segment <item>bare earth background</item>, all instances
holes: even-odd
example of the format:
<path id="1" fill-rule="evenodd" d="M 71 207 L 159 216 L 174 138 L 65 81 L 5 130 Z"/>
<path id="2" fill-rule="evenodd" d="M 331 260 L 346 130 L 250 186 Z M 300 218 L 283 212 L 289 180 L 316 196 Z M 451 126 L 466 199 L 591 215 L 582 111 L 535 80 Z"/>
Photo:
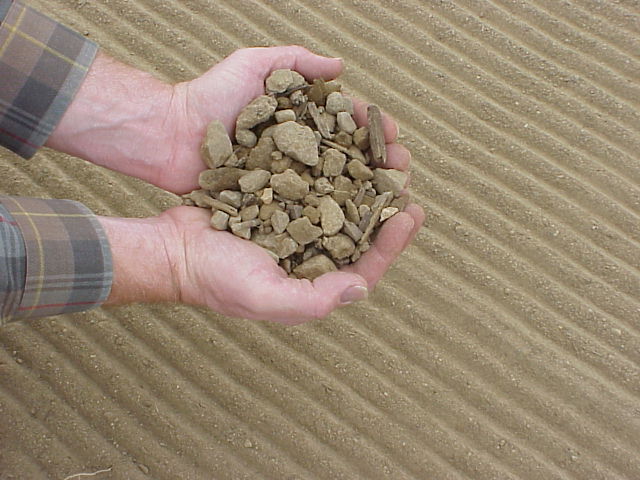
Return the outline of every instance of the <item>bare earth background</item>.
<path id="1" fill-rule="evenodd" d="M 640 6 L 635 0 L 331 0 L 256 1 L 38 0 L 31 3 L 92 38 L 117 58 L 171 81 L 191 79 L 239 47 L 296 43 L 346 60 L 343 82 L 351 93 L 378 103 L 401 122 L 401 140 L 414 154 L 412 193 L 428 213 L 426 226 L 368 301 L 338 312 L 326 320 L 295 328 L 244 321 L 180 306 L 137 306 L 15 324 L 0 331 L 0 479 L 61 479 L 85 471 L 97 479 L 381 479 L 640 479 Z M 0 192 L 77 199 L 102 215 L 150 216 L 176 203 L 174 197 L 157 189 L 46 149 L 28 163 L 7 152 L 0 153 Z"/>

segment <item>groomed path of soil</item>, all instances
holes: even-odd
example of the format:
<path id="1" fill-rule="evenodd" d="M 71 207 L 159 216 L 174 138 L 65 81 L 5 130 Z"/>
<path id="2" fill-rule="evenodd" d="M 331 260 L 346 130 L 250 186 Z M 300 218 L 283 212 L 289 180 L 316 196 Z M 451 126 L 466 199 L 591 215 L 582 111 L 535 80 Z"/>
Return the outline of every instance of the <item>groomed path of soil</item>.
<path id="1" fill-rule="evenodd" d="M 344 85 L 352 94 L 376 102 L 399 120 L 402 142 L 413 152 L 412 185 L 414 197 L 427 211 L 426 226 L 367 301 L 340 311 L 325 320 L 293 328 L 229 318 L 182 306 L 135 306 L 13 324 L 0 330 L 0 479 L 64 479 L 83 472 L 96 479 L 585 479 L 640 478 L 640 53 L 640 3 L 633 0 L 442 0 L 329 0 L 221 1 L 207 0 L 35 0 L 32 4 L 89 36 L 115 57 L 170 81 L 190 80 L 239 47 L 293 43 L 345 59 Z M 101 215 L 150 216 L 176 203 L 175 197 L 148 185 L 45 149 L 29 162 L 4 151 L 0 153 L 0 193 L 77 199 Z"/>

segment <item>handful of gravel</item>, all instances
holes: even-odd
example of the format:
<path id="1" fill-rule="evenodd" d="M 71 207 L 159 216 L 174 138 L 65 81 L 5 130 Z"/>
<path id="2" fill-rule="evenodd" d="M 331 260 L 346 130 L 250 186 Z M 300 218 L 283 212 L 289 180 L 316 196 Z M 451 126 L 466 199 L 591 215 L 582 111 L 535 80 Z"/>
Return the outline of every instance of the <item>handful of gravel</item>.
<path id="1" fill-rule="evenodd" d="M 203 159 L 209 168 L 201 173 L 199 181 L 200 188 L 182 197 L 184 204 L 212 209 L 211 226 L 217 230 L 227 230 L 264 248 L 289 275 L 312 280 L 320 275 L 356 261 L 370 247 L 370 243 L 381 223 L 405 208 L 409 198 L 402 194 L 408 176 L 404 172 L 384 168 L 386 153 L 380 110 L 372 104 L 368 111 L 369 127 L 357 127 L 353 119 L 353 105 L 350 99 L 342 95 L 340 85 L 335 81 L 314 80 L 311 86 L 299 73 L 289 70 L 276 70 L 265 81 L 265 93 L 246 106 L 236 120 L 236 145 L 232 143 L 220 121 L 210 123 L 202 147 Z"/>

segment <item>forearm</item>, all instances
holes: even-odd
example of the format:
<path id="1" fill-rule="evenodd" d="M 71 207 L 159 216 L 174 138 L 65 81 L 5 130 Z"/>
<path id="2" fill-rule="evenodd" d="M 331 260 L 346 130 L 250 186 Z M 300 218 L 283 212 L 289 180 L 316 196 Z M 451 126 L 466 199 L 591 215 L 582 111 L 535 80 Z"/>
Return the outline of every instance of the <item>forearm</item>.
<path id="1" fill-rule="evenodd" d="M 173 87 L 160 81 L 149 74 L 123 64 L 99 52 L 73 101 L 47 142 L 47 146 L 126 174 L 152 181 L 161 175 L 161 167 L 167 159 L 158 156 L 170 157 L 170 153 L 158 148 L 156 155 L 149 155 L 149 146 L 165 144 L 167 131 L 172 131 L 167 122 L 175 121 L 170 116 Z"/>
<path id="2" fill-rule="evenodd" d="M 115 305 L 140 302 L 174 302 L 179 300 L 178 288 L 175 284 L 169 249 L 175 247 L 174 234 L 169 223 L 157 217 L 148 219 L 97 217 L 106 233 L 111 249 L 113 268 L 113 282 L 110 295 L 104 305 Z"/>

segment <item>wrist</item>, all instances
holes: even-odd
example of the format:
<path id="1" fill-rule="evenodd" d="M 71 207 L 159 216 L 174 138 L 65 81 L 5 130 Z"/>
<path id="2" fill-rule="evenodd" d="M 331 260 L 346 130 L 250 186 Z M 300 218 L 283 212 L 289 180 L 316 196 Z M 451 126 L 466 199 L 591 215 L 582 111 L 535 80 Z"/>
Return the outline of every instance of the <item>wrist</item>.
<path id="1" fill-rule="evenodd" d="M 111 292 L 104 305 L 115 305 L 142 302 L 146 303 L 175 302 L 179 300 L 180 296 L 176 280 L 175 270 L 172 260 L 174 256 L 171 251 L 178 243 L 172 224 L 161 217 L 145 219 L 97 217 L 105 231 L 111 248 L 113 268 L 113 282 Z"/>

